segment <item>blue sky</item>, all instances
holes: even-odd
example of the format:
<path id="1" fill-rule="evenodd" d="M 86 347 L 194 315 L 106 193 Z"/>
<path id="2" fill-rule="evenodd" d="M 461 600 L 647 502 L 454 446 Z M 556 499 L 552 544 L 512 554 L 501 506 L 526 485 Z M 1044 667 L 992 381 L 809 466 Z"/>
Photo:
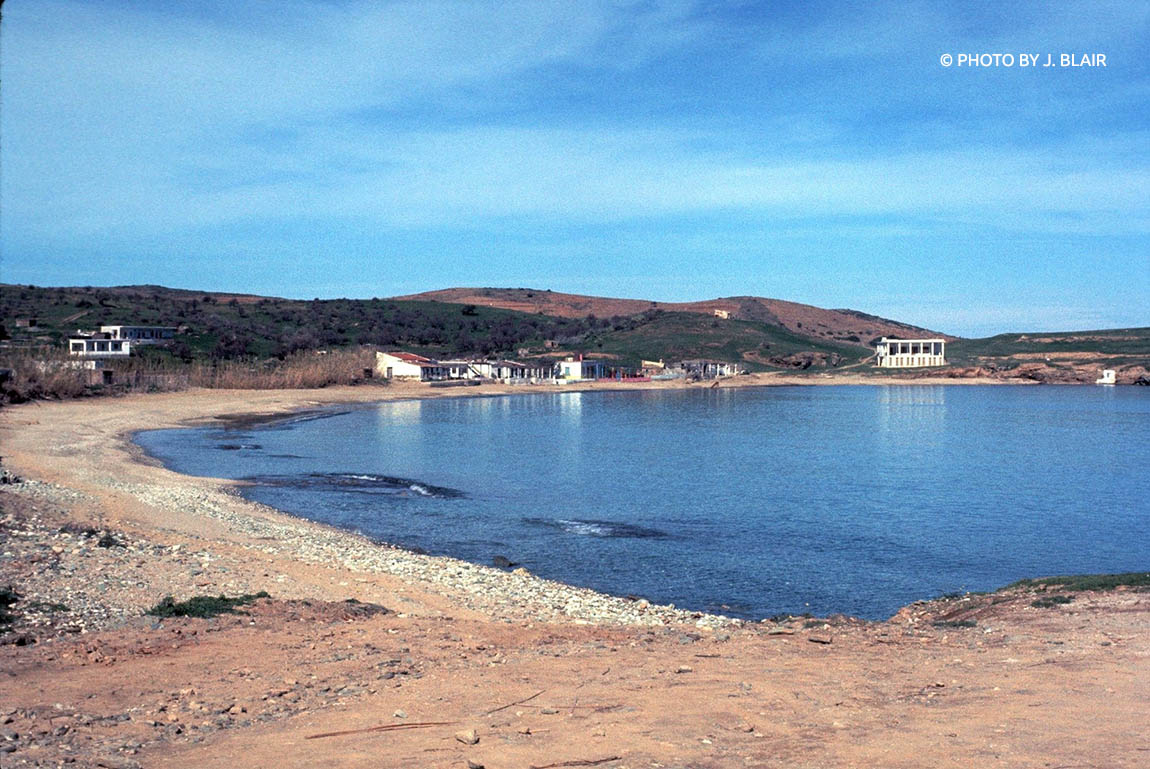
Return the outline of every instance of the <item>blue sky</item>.
<path id="1" fill-rule="evenodd" d="M 141 283 L 310 298 L 387 296 L 458 285 L 518 286 L 672 301 L 749 294 L 866 311 L 958 334 L 1150 325 L 1150 3 L 1021 3 L 479 2 L 290 2 L 230 2 L 7 0 L 0 30 L 0 281 L 44 285 L 111 285 Z M 1105 53 L 1106 68 L 1019 67 L 1020 54 Z M 1012 53 L 1013 67 L 941 66 L 943 53 Z"/>

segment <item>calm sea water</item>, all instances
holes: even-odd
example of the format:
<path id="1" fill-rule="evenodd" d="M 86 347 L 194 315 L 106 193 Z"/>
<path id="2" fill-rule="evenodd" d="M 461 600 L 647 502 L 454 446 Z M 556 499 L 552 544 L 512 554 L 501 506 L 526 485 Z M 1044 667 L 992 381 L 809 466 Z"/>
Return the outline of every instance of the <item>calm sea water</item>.
<path id="1" fill-rule="evenodd" d="M 908 602 L 953 591 L 993 589 L 1023 576 L 1150 569 L 1150 389 L 1086 387 L 861 387 L 839 386 L 607 393 L 563 393 L 395 402 L 321 413 L 258 428 L 162 430 L 140 433 L 137 442 L 173 469 L 193 475 L 254 479 L 245 496 L 297 515 L 355 530 L 381 540 L 488 564 L 496 554 L 522 564 L 538 575 L 609 592 L 754 618 L 785 612 L 886 617 Z"/>

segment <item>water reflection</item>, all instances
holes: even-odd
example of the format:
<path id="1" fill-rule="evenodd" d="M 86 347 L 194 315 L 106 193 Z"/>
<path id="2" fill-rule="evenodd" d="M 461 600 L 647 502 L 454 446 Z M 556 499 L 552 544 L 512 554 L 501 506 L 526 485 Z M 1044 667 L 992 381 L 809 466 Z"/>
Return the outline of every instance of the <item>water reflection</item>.
<path id="1" fill-rule="evenodd" d="M 941 446 L 946 422 L 947 410 L 946 405 L 947 387 L 937 386 L 889 386 L 876 388 L 877 397 L 876 427 L 885 447 L 917 449 Z"/>

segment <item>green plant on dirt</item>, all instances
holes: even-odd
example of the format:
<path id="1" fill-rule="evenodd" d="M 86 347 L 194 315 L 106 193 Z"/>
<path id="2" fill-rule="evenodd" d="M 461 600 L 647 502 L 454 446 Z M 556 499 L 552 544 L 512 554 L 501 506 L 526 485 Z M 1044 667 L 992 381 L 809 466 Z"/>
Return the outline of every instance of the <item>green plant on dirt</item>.
<path id="1" fill-rule="evenodd" d="M 1054 588 L 1067 591 L 1111 590 L 1120 587 L 1150 588 L 1150 572 L 1131 572 L 1129 573 L 1082 575 L 1056 576 L 1033 579 L 1024 579 L 1011 583 L 1000 589 L 1027 588 L 1039 589 Z"/>
<path id="2" fill-rule="evenodd" d="M 1030 605 L 1035 608 L 1053 608 L 1060 605 L 1068 604 L 1074 601 L 1074 597 L 1067 595 L 1052 595 L 1054 596 L 1044 597 L 1033 601 Z"/>
<path id="3" fill-rule="evenodd" d="M 7 611 L 10 607 L 19 601 L 20 597 L 11 587 L 0 588 L 0 627 L 9 624 L 15 619 L 15 615 Z"/>
<path id="4" fill-rule="evenodd" d="M 271 598 L 265 590 L 254 594 L 248 594 L 235 597 L 217 596 L 195 596 L 179 603 L 171 596 L 166 597 L 146 612 L 146 614 L 159 617 L 181 617 L 208 618 L 227 613 L 239 613 L 236 607 L 248 605 L 261 598 Z"/>

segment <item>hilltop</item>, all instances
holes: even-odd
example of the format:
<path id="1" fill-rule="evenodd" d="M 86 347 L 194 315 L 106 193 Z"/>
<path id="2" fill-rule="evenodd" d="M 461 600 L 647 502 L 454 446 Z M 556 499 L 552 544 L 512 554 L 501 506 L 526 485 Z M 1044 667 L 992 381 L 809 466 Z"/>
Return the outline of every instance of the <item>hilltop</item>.
<path id="1" fill-rule="evenodd" d="M 827 309 L 783 300 L 751 296 L 741 296 L 677 303 L 580 295 L 528 288 L 452 288 L 396 297 L 400 301 L 431 301 L 498 308 L 568 318 L 631 316 L 655 310 L 713 316 L 718 311 L 728 313 L 731 319 L 750 321 L 777 326 L 797 335 L 865 345 L 877 337 L 954 337 L 908 324 L 848 309 Z"/>

